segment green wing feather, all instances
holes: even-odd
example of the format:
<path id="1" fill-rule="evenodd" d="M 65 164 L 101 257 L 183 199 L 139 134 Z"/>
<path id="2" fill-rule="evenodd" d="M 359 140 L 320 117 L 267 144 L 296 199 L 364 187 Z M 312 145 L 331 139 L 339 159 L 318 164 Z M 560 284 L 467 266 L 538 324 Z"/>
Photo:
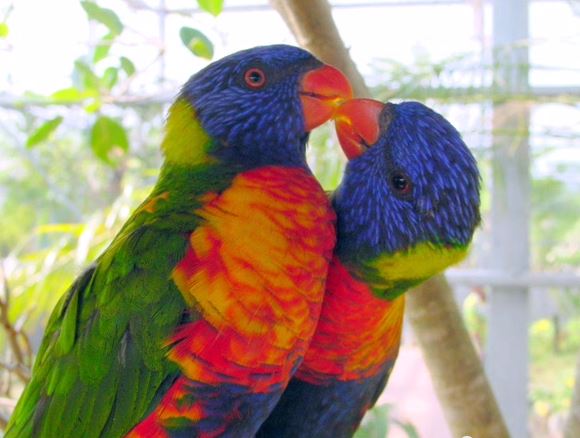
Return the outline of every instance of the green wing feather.
<path id="1" fill-rule="evenodd" d="M 166 173 L 151 196 L 155 196 L 172 186 L 170 198 L 153 214 L 137 210 L 105 253 L 80 276 L 58 303 L 49 320 L 33 371 L 33 377 L 18 403 L 5 434 L 6 438 L 47 437 L 112 437 L 123 436 L 152 410 L 179 374 L 178 367 L 165 358 L 166 350 L 163 346 L 178 325 L 191 316 L 181 295 L 171 279 L 172 270 L 185 254 L 189 234 L 200 222 L 192 212 L 200 205 L 197 196 L 210 190 L 219 190 L 228 185 L 231 177 L 210 168 L 187 176 L 175 171 Z M 188 186 L 179 185 L 180 180 L 187 182 Z"/>

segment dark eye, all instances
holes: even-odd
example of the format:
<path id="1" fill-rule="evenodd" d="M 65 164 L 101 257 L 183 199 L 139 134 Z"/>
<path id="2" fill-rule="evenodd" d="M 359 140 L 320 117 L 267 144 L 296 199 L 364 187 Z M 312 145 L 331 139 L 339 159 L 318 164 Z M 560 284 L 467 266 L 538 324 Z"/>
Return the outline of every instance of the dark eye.
<path id="1" fill-rule="evenodd" d="M 411 181 L 408 176 L 401 172 L 394 172 L 390 177 L 390 183 L 392 187 L 397 194 L 403 195 L 407 195 L 411 193 L 412 189 L 412 185 Z"/>
<path id="2" fill-rule="evenodd" d="M 257 68 L 250 68 L 245 72 L 244 77 L 245 82 L 247 86 L 253 89 L 257 89 L 261 88 L 265 85 L 266 81 L 266 75 L 261 69 Z"/>

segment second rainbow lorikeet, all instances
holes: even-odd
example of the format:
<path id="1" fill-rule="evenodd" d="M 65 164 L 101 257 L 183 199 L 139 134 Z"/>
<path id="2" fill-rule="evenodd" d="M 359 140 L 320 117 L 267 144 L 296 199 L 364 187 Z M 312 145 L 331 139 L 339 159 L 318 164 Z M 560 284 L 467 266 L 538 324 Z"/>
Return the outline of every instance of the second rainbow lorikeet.
<path id="1" fill-rule="evenodd" d="M 303 356 L 313 334 L 320 311 L 329 261 L 335 242 L 334 214 L 326 195 L 306 165 L 305 146 L 309 131 L 329 118 L 340 101 L 352 96 L 348 82 L 338 70 L 327 66 L 302 49 L 279 45 L 255 48 L 230 55 L 201 70 L 188 81 L 169 110 L 162 147 L 165 160 L 153 192 L 134 213 L 104 253 L 77 280 L 52 312 L 33 370 L 32 378 L 18 402 L 7 429 L 6 438 L 178 437 L 251 437 L 271 411 Z"/>
<path id="2" fill-rule="evenodd" d="M 479 203 L 480 178 L 474 157 L 451 124 L 434 111 L 417 102 L 394 104 L 362 99 L 344 103 L 336 114 L 336 128 L 341 145 L 349 159 L 342 182 L 332 197 L 332 203 L 337 215 L 337 246 L 329 271 L 325 299 L 316 333 L 303 361 L 275 409 L 258 433 L 257 437 L 295 437 L 340 438 L 352 436 L 366 411 L 373 406 L 386 384 L 399 350 L 404 308 L 404 292 L 464 258 L 476 227 L 480 223 Z"/>

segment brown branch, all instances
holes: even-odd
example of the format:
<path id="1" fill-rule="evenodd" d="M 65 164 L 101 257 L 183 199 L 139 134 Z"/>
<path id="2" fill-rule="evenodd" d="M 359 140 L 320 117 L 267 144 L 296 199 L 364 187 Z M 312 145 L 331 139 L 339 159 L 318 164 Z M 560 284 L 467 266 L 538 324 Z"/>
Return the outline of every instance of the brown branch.
<path id="1" fill-rule="evenodd" d="M 300 45 L 314 54 L 324 62 L 339 68 L 350 80 L 356 96 L 369 98 L 370 94 L 360 73 L 351 58 L 342 40 L 332 17 L 330 6 L 326 0 L 270 0 L 271 5 L 278 11 L 294 35 Z"/>
<path id="2" fill-rule="evenodd" d="M 2 414 L 0 412 L 0 430 L 5 430 L 8 424 L 8 418 L 7 418 Z"/>
<path id="3" fill-rule="evenodd" d="M 437 395 L 442 405 L 453 436 L 471 436 L 481 438 L 501 438 L 509 435 L 479 358 L 472 344 L 450 287 L 442 275 L 430 280 L 409 293 L 407 299 L 409 304 L 407 314 L 423 353 L 424 358 L 430 371 Z"/>
<path id="4" fill-rule="evenodd" d="M 30 380 L 30 373 L 29 368 L 25 366 L 20 364 L 15 364 L 5 363 L 0 361 L 0 368 L 7 370 L 8 372 L 17 374 L 25 384 Z"/>
<path id="5" fill-rule="evenodd" d="M 27 366 L 30 362 L 30 358 L 23 350 L 20 343 L 19 338 L 26 339 L 25 346 L 28 353 L 30 343 L 26 335 L 23 331 L 16 329 L 9 319 L 9 310 L 11 293 L 4 269 L 0 263 L 2 277 L 3 295 L 0 299 L 0 324 L 4 329 L 7 336 L 8 343 L 14 356 L 16 363 L 14 366 L 2 366 L 10 372 L 14 372 L 22 382 L 26 384 L 30 379 L 30 373 Z"/>
<path id="6" fill-rule="evenodd" d="M 465 436 L 502 438 L 509 436 L 506 427 L 479 359 L 464 326 L 451 289 L 442 275 L 427 282 L 419 288 L 408 293 L 408 311 L 414 331 L 422 347 L 424 356 L 434 381 L 438 396 L 443 406 L 446 417 L 454 436 Z M 369 93 L 362 77 L 351 59 L 332 18 L 330 6 L 326 0 L 269 0 L 273 7 L 280 13 L 300 44 L 322 60 L 339 68 L 348 76 L 358 97 L 367 97 Z"/>

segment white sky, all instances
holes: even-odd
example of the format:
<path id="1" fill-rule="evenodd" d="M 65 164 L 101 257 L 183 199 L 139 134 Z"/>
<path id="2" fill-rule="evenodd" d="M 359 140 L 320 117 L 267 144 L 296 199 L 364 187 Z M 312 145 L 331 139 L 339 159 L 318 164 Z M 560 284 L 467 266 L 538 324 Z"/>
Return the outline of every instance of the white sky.
<path id="1" fill-rule="evenodd" d="M 418 57 L 427 55 L 431 60 L 441 60 L 453 55 L 479 51 L 480 44 L 475 33 L 476 23 L 472 6 L 468 2 L 462 5 L 335 8 L 334 15 L 344 40 L 364 73 L 369 74 L 372 59 L 387 58 L 408 64 Z M 86 44 L 91 34 L 85 15 L 78 0 L 18 0 L 9 21 L 11 32 L 8 42 L 0 40 L 0 90 L 16 94 L 29 90 L 41 93 L 49 93 L 68 84 L 73 60 L 86 52 Z M 273 11 L 233 12 L 226 10 L 216 19 L 202 12 L 191 18 L 171 16 L 167 21 L 167 77 L 179 84 L 203 64 L 188 54 L 179 40 L 178 29 L 183 25 L 197 27 L 206 32 L 216 45 L 216 57 L 250 46 L 280 42 L 295 43 L 279 16 Z M 567 1 L 536 1 L 531 4 L 530 15 L 531 63 L 544 68 L 532 71 L 530 78 L 532 85 L 580 85 L 580 16 L 574 15 Z M 143 11 L 136 14 L 127 8 L 127 4 L 118 0 L 101 0 L 99 4 L 113 7 L 129 27 L 122 36 L 124 43 L 137 45 L 123 47 L 123 52 L 136 61 L 139 70 L 143 70 L 155 57 L 153 45 L 143 46 L 143 34 L 155 41 L 158 31 L 158 20 L 156 14 Z M 486 5 L 484 19 L 484 38 L 489 41 L 491 28 L 491 8 Z M 194 1 L 166 0 L 168 8 L 191 7 Z M 226 5 L 255 4 L 267 4 L 268 1 L 226 0 Z M 12 46 L 12 51 L 1 50 L 8 44 Z M 150 0 L 148 4 L 155 5 L 158 1 Z M 97 26 L 93 31 L 98 33 L 102 30 Z"/>

